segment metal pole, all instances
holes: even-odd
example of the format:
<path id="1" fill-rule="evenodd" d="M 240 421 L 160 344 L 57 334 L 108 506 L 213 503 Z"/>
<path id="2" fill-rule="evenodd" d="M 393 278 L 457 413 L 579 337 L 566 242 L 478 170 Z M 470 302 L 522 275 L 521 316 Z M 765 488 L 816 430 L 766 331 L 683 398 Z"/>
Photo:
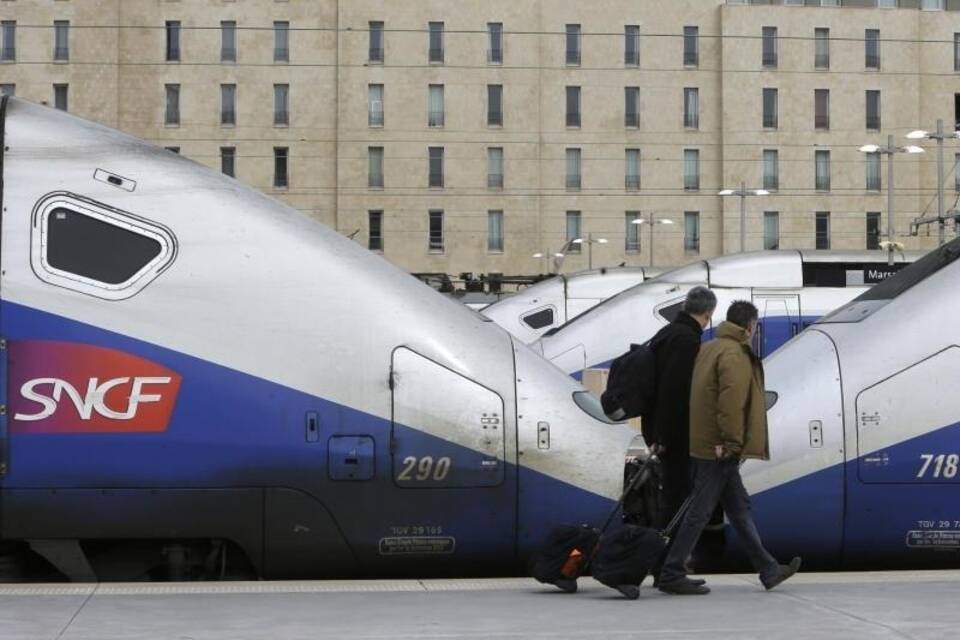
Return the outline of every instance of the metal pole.
<path id="1" fill-rule="evenodd" d="M 655 213 L 651 211 L 650 216 L 650 263 L 651 269 L 654 265 L 654 242 L 653 233 L 654 221 Z"/>
<path id="2" fill-rule="evenodd" d="M 888 187 L 887 200 L 888 226 L 887 230 L 888 252 L 888 265 L 894 265 L 894 249 L 893 245 L 894 237 L 894 220 L 893 203 L 894 181 L 893 161 L 895 150 L 893 143 L 893 135 L 889 135 L 888 138 L 887 148 L 885 152 L 888 156 Z"/>
<path id="3" fill-rule="evenodd" d="M 592 244 L 593 246 L 592 232 L 590 232 L 587 237 L 588 249 L 588 269 L 592 270 Z"/>
<path id="4" fill-rule="evenodd" d="M 745 222 L 746 218 L 745 205 L 746 193 L 745 182 L 741 182 L 740 187 L 740 251 L 742 254 L 745 250 Z"/>
<path id="5" fill-rule="evenodd" d="M 943 147 L 944 143 L 943 128 L 943 123 L 942 119 L 937 119 L 937 126 L 938 164 L 938 188 L 937 192 L 938 198 L 938 246 L 942 246 L 945 242 L 944 198 L 944 152 Z"/>

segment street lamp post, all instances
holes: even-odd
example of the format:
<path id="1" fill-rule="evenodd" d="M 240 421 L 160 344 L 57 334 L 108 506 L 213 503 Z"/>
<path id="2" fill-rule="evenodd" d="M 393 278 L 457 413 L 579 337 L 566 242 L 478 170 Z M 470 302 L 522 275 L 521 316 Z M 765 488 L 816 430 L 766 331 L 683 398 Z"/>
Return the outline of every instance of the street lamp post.
<path id="1" fill-rule="evenodd" d="M 938 240 L 939 247 L 945 243 L 945 223 L 946 221 L 944 207 L 944 167 L 943 144 L 945 139 L 960 137 L 960 132 L 955 131 L 945 134 L 943 130 L 943 120 L 938 118 L 936 132 L 932 133 L 922 130 L 913 131 L 905 136 L 909 139 L 932 139 L 937 141 L 938 153 L 937 161 L 938 171 L 938 186 L 937 190 L 938 204 L 938 213 L 937 220 L 939 229 Z"/>
<path id="2" fill-rule="evenodd" d="M 555 252 L 546 251 L 546 250 L 532 254 L 532 257 L 538 259 L 542 258 L 547 260 L 550 256 L 554 258 L 554 269 L 558 271 L 562 265 L 562 261 L 565 257 L 567 250 L 574 244 L 578 244 L 583 241 L 579 238 L 575 238 L 565 242 L 559 250 Z M 546 265 L 549 267 L 549 260 Z M 551 273 L 549 269 L 548 267 L 548 272 Z"/>
<path id="3" fill-rule="evenodd" d="M 674 224 L 674 221 L 668 218 L 656 219 L 656 213 L 651 211 L 649 222 L 643 218 L 632 219 L 631 224 L 642 225 L 647 224 L 650 230 L 650 238 L 649 242 L 650 250 L 650 267 L 654 267 L 654 247 L 655 247 L 653 234 L 654 226 L 658 224 L 663 225 L 670 225 Z"/>
<path id="4" fill-rule="evenodd" d="M 608 240 L 604 238 L 600 238 L 594 239 L 592 232 L 587 234 L 587 238 L 576 238 L 571 240 L 569 244 L 577 244 L 579 245 L 588 244 L 588 269 L 592 269 L 592 248 L 593 244 L 607 244 Z"/>
<path id="5" fill-rule="evenodd" d="M 746 219 L 745 201 L 747 196 L 764 196 L 769 195 L 769 191 L 762 189 L 746 189 L 745 183 L 741 181 L 740 188 L 736 190 L 730 189 L 725 189 L 718 192 L 720 196 L 740 196 L 740 228 L 739 249 L 741 253 L 745 251 Z"/>
<path id="6" fill-rule="evenodd" d="M 887 146 L 881 147 L 875 144 L 862 145 L 859 150 L 864 153 L 880 153 L 888 156 L 887 217 L 887 237 L 888 265 L 894 265 L 894 223 L 893 204 L 894 182 L 893 158 L 896 153 L 923 153 L 924 151 L 921 147 L 910 145 L 903 147 L 893 146 L 893 135 L 888 136 Z"/>

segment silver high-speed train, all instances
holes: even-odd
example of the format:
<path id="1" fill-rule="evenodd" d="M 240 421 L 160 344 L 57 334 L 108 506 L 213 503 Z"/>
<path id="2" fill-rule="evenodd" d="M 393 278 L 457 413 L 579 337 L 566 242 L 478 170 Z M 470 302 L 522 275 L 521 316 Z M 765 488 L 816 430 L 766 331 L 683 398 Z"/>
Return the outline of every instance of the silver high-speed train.
<path id="1" fill-rule="evenodd" d="M 960 273 L 960 240 L 953 240 L 819 321 L 765 360 L 771 442 L 772 463 L 748 462 L 744 468 L 745 483 L 754 495 L 754 513 L 764 537 L 782 555 L 799 552 L 824 561 L 832 558 L 850 566 L 900 565 L 956 566 L 960 561 L 960 398 L 955 389 L 960 383 L 960 299 L 956 294 Z"/>
<path id="2" fill-rule="evenodd" d="M 4 97 L 0 110 L 3 192 L 0 292 L 0 403 L 7 408 L 0 421 L 0 568 L 31 566 L 39 553 L 69 578 L 82 580 L 141 577 L 463 575 L 518 572 L 530 551 L 558 521 L 601 523 L 622 487 L 622 459 L 635 432 L 625 425 L 606 423 L 593 396 L 493 323 L 422 284 L 334 231 L 224 175 L 131 137 L 55 110 Z"/>
<path id="3" fill-rule="evenodd" d="M 641 267 L 617 267 L 596 269 L 568 274 L 560 274 L 530 286 L 485 308 L 481 312 L 525 343 L 532 342 L 550 330 L 571 320 L 612 296 L 654 277 L 663 270 Z"/>
<path id="4" fill-rule="evenodd" d="M 655 279 L 623 291 L 562 326 L 548 332 L 532 346 L 566 372 L 577 377 L 587 368 L 605 368 L 632 343 L 644 343 L 675 316 L 689 290 L 698 285 L 709 286 L 719 298 L 714 320 L 721 321 L 730 303 L 738 299 L 752 300 L 760 311 L 761 319 L 755 346 L 758 355 L 765 357 L 818 318 L 862 293 L 871 284 L 881 281 L 918 257 L 916 253 L 899 254 L 893 266 L 887 264 L 886 254 L 878 252 L 836 252 L 784 250 L 736 254 L 698 261 L 660 275 Z"/>

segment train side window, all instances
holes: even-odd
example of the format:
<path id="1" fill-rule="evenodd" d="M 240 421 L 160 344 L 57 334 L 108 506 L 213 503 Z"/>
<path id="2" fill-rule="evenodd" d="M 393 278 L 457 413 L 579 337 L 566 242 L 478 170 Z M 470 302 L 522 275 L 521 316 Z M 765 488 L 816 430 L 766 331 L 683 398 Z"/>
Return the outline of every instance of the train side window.
<path id="1" fill-rule="evenodd" d="M 684 302 L 683 301 L 666 306 L 658 310 L 658 314 L 669 323 L 675 319 L 678 313 L 682 310 Z"/>
<path id="2" fill-rule="evenodd" d="M 521 318 L 522 322 L 531 328 L 536 330 L 553 325 L 555 321 L 555 309 L 551 306 L 540 309 L 522 316 Z"/>
<path id="3" fill-rule="evenodd" d="M 140 291 L 172 262 L 176 252 L 174 239 L 170 231 L 156 224 L 72 194 L 53 194 L 40 201 L 34 211 L 31 254 L 31 262 L 37 276 L 48 283 L 109 300 L 125 299 Z"/>

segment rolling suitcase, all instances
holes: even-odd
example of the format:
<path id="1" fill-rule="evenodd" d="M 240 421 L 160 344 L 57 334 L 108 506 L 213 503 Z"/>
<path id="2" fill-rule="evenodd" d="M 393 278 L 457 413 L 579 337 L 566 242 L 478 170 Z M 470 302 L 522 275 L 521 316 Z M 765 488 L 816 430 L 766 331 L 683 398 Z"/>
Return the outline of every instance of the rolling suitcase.
<path id="1" fill-rule="evenodd" d="M 627 496 L 650 480 L 654 465 L 660 462 L 655 454 L 651 454 L 640 466 L 627 483 L 619 500 L 600 529 L 584 525 L 560 525 L 549 532 L 531 563 L 531 575 L 540 582 L 554 585 L 567 592 L 576 592 L 576 579 L 593 568 L 593 577 L 602 583 L 620 591 L 628 597 L 635 597 L 630 589 L 623 589 L 624 585 L 638 585 L 663 553 L 669 541 L 668 535 L 680 521 L 689 502 L 685 502 L 668 527 L 662 532 L 636 525 L 624 525 L 611 532 L 606 533 Z"/>

